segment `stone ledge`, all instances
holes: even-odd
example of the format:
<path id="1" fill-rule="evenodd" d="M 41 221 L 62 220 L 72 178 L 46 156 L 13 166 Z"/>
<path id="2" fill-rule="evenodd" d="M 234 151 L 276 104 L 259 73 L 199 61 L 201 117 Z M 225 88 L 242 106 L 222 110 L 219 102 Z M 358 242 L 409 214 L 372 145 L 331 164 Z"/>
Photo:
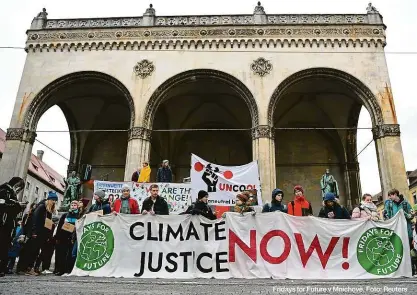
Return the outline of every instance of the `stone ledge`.
<path id="1" fill-rule="evenodd" d="M 17 140 L 21 141 L 28 142 L 31 144 L 33 144 L 35 140 L 36 136 L 36 132 L 21 128 L 8 128 L 7 131 L 6 136 L 6 140 Z"/>
<path id="2" fill-rule="evenodd" d="M 258 125 L 258 126 L 253 128 L 252 131 L 252 139 L 254 140 L 260 138 L 265 138 L 274 139 L 274 130 L 271 126 L 265 125 Z"/>
<path id="3" fill-rule="evenodd" d="M 152 130 L 142 127 L 134 127 L 128 130 L 128 139 L 129 141 L 135 139 L 141 139 L 145 140 L 150 141 L 152 137 Z"/>
<path id="4" fill-rule="evenodd" d="M 372 129 L 374 140 L 389 136 L 400 136 L 401 132 L 400 131 L 400 125 L 398 124 L 385 124 L 381 125 L 377 125 Z"/>

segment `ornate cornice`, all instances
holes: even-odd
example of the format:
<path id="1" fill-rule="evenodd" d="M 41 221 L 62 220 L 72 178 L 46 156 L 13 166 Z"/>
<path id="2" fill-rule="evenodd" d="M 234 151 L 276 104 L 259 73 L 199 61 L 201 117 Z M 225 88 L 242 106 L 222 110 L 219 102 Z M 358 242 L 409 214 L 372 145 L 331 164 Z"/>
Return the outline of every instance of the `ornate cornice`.
<path id="1" fill-rule="evenodd" d="M 234 47 L 239 48 L 255 47 L 276 48 L 299 47 L 343 47 L 347 46 L 368 47 L 385 47 L 385 34 L 382 26 L 367 25 L 358 27 L 346 26 L 306 26 L 298 27 L 294 26 L 276 27 L 267 26 L 237 27 L 226 27 L 212 28 L 208 27 L 198 28 L 144 28 L 102 29 L 95 29 L 90 31 L 80 30 L 51 30 L 29 31 L 26 46 L 28 50 L 70 50 L 158 50 L 178 48 L 185 49 L 213 49 Z"/>
<path id="2" fill-rule="evenodd" d="M 274 139 L 274 131 L 273 127 L 266 125 L 258 125 L 252 129 L 252 139 L 254 140 L 260 138 L 265 138 Z"/>
<path id="3" fill-rule="evenodd" d="M 130 129 L 128 135 L 128 139 L 129 141 L 133 139 L 141 139 L 149 141 L 151 140 L 152 132 L 152 130 L 142 127 L 134 127 Z"/>
<path id="4" fill-rule="evenodd" d="M 373 133 L 374 140 L 382 138 L 388 136 L 400 136 L 400 125 L 398 124 L 385 124 L 381 125 L 377 125 L 372 129 Z"/>
<path id="5" fill-rule="evenodd" d="M 36 132 L 28 130 L 26 130 L 22 128 L 9 128 L 8 130 L 7 128 L 6 139 L 7 140 L 17 140 L 27 142 L 31 144 L 33 144 L 35 140 L 36 136 Z"/>

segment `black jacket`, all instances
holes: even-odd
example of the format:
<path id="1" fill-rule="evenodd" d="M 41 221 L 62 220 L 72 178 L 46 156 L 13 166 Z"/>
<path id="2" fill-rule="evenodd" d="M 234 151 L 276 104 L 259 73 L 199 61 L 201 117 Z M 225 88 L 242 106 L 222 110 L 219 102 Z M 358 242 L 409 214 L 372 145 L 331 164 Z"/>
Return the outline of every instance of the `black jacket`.
<path id="1" fill-rule="evenodd" d="M 50 230 L 45 227 L 45 222 L 46 218 L 53 220 L 52 219 L 52 213 L 48 212 L 46 209 L 45 199 L 38 204 L 38 205 L 33 214 L 33 216 L 32 235 L 43 236 L 41 237 L 47 238 L 50 234 Z"/>
<path id="2" fill-rule="evenodd" d="M 172 172 L 170 168 L 168 167 L 160 167 L 157 172 L 156 182 L 167 183 L 171 183 L 172 181 Z"/>
<path id="3" fill-rule="evenodd" d="M 200 201 L 196 201 L 196 202 L 189 206 L 185 212 L 185 214 L 197 215 L 201 215 L 211 220 L 213 220 L 217 219 L 216 215 L 214 215 L 214 214 L 209 206 L 205 203 Z"/>
<path id="4" fill-rule="evenodd" d="M 318 217 L 324 218 L 328 218 L 328 213 L 333 212 L 335 216 L 334 215 L 334 219 L 351 219 L 351 217 L 349 213 L 346 208 L 338 204 L 336 204 L 332 207 L 331 207 L 324 206 L 320 211 Z"/>
<path id="5" fill-rule="evenodd" d="M 145 210 L 149 212 L 150 211 L 154 211 L 156 215 L 169 215 L 169 211 L 168 204 L 165 200 L 165 199 L 159 196 L 156 199 L 155 203 L 154 204 L 150 196 L 143 201 L 141 213 Z M 152 209 L 153 206 L 153 210 Z"/>
<path id="6" fill-rule="evenodd" d="M 17 199 L 17 197 L 12 187 L 7 183 L 3 183 L 5 184 L 0 185 L 0 227 L 6 227 L 10 229 L 14 229 L 16 224 L 15 225 L 15 221 L 17 216 L 23 209 Z"/>
<path id="7" fill-rule="evenodd" d="M 65 222 L 67 217 L 73 218 L 77 218 L 78 217 L 78 213 L 75 214 L 71 213 L 64 213 L 61 217 L 57 226 L 57 230 L 55 235 L 55 239 L 58 245 L 59 244 L 70 244 L 72 240 L 73 234 L 74 233 L 71 233 L 62 229 L 62 225 L 63 226 Z"/>

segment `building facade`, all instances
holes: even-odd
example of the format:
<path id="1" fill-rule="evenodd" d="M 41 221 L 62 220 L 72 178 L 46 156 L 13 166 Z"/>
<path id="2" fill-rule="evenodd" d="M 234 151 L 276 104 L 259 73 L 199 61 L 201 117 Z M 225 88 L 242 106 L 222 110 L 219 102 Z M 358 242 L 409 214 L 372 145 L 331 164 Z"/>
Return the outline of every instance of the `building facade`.
<path id="1" fill-rule="evenodd" d="M 321 203 L 320 178 L 328 167 L 339 184 L 341 202 L 350 206 L 361 194 L 356 143 L 356 129 L 361 108 L 366 108 L 372 119 L 372 130 L 376 146 L 382 190 L 386 192 L 394 186 L 403 191 L 408 188 L 398 125 L 384 51 L 386 43 L 385 28 L 381 14 L 370 4 L 365 14 L 309 15 L 268 15 L 259 2 L 251 14 L 235 15 L 158 16 L 151 5 L 141 17 L 86 19 L 50 19 L 45 9 L 33 19 L 26 43 L 27 58 L 16 100 L 12 121 L 7 133 L 6 151 L 1 165 L 0 180 L 15 174 L 25 176 L 39 118 L 51 106 L 58 105 L 66 117 L 70 131 L 91 130 L 87 132 L 71 132 L 71 153 L 69 170 L 80 170 L 82 164 L 92 164 L 95 179 L 102 179 L 104 174 L 113 180 L 129 180 L 132 173 L 144 161 L 150 161 L 154 172 L 162 159 L 170 159 L 176 182 L 190 175 L 190 154 L 194 153 L 209 161 L 225 165 L 238 165 L 258 160 L 264 200 L 268 200 L 273 188 L 280 187 L 290 196 L 295 184 L 303 184 L 308 199 L 318 208 Z"/>
<path id="2" fill-rule="evenodd" d="M 27 168 L 26 181 L 25 189 L 20 196 L 22 202 L 37 203 L 46 198 L 48 194 L 48 192 L 52 190 L 56 192 L 58 196 L 58 207 L 62 203 L 65 186 L 64 181 L 62 176 L 43 161 L 44 150 L 37 151 L 37 155 L 31 154 L 30 162 Z M 6 137 L 6 133 L 0 128 L 0 166 L 1 164 L 5 147 Z"/>

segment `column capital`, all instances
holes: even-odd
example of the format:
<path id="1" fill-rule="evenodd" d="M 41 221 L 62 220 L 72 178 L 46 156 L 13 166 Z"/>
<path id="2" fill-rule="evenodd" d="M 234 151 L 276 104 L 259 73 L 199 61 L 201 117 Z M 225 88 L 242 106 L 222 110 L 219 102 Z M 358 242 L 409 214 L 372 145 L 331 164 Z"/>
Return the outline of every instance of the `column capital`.
<path id="1" fill-rule="evenodd" d="M 133 139 L 141 139 L 145 140 L 150 141 L 152 136 L 152 130 L 142 127 L 131 127 L 133 128 L 129 129 L 128 135 L 128 139 L 129 141 Z"/>
<path id="2" fill-rule="evenodd" d="M 33 144 L 37 135 L 36 136 L 36 132 L 21 128 L 8 128 L 7 131 L 6 136 L 6 140 L 16 140 L 28 142 L 31 144 Z"/>
<path id="3" fill-rule="evenodd" d="M 259 125 L 253 128 L 252 129 L 252 139 L 254 140 L 260 138 L 265 138 L 274 139 L 274 128 L 268 125 Z"/>
<path id="4" fill-rule="evenodd" d="M 400 136 L 400 125 L 398 124 L 385 124 L 381 125 L 377 125 L 372 129 L 373 133 L 374 140 L 382 138 L 388 136 Z"/>

